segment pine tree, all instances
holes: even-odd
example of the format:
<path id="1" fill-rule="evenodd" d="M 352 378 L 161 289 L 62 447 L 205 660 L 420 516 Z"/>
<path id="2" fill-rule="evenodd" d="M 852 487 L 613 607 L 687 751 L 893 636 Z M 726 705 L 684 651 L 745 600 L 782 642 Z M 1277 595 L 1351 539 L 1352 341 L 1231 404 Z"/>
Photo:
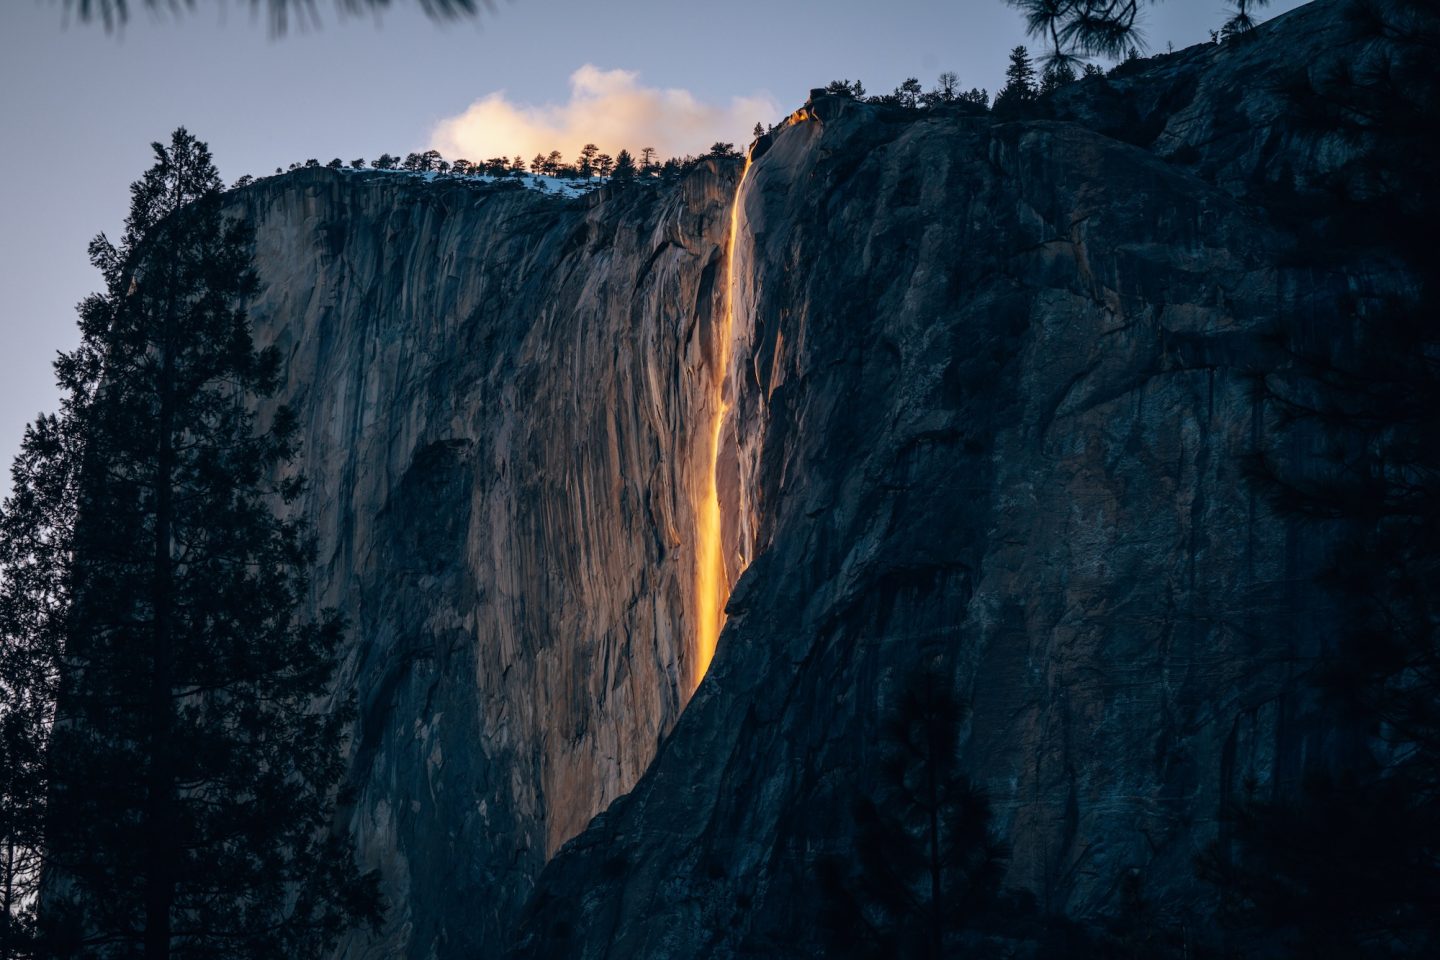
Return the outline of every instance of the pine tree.
<path id="1" fill-rule="evenodd" d="M 1006 0 L 1010 5 L 1019 8 L 1026 18 L 1028 35 L 1045 38 L 1049 46 L 1045 61 L 1047 67 L 1066 60 L 1074 68 L 1082 55 L 1119 56 L 1138 41 L 1139 0 Z"/>
<path id="2" fill-rule="evenodd" d="M 1250 12 L 1250 7 L 1260 7 L 1266 5 L 1270 0 L 1235 0 L 1233 9 L 1231 14 L 1221 28 L 1221 35 L 1227 40 L 1247 34 L 1257 26 L 1257 22 Z"/>
<path id="3" fill-rule="evenodd" d="M 599 152 L 598 145 L 591 143 L 587 143 L 582 148 L 575 165 L 581 177 L 588 178 L 593 175 L 595 160 Z"/>
<path id="4" fill-rule="evenodd" d="M 628 183 L 635 179 L 637 172 L 634 159 L 627 149 L 622 149 L 616 157 L 612 177 L 613 181 L 620 183 Z"/>
<path id="5" fill-rule="evenodd" d="M 923 91 L 922 86 L 918 78 L 911 77 L 906 79 L 895 90 L 893 96 L 896 102 L 901 106 L 908 109 L 913 109 L 917 107 Z"/>
<path id="6" fill-rule="evenodd" d="M 1067 59 L 1052 60 L 1046 66 L 1043 73 L 1040 91 L 1041 95 L 1050 93 L 1074 81 L 1077 77 L 1073 66 Z"/>
<path id="7" fill-rule="evenodd" d="M 298 617 L 314 552 L 303 524 L 277 516 L 304 486 L 292 469 L 297 421 L 283 405 L 261 416 L 256 405 L 278 387 L 279 354 L 255 348 L 242 304 L 257 288 L 249 263 L 250 228 L 223 215 L 218 178 L 207 147 L 182 129 L 155 148 L 156 164 L 131 187 L 132 207 L 120 246 L 98 236 L 89 249 L 107 287 L 80 305 L 81 345 L 56 364 L 80 436 L 71 470 L 76 500 L 64 576 L 66 608 L 50 744 L 41 926 L 51 952 L 147 958 L 314 956 L 354 920 L 378 918 L 374 876 L 361 877 L 349 849 L 330 830 L 334 799 L 343 770 L 344 712 L 313 709 L 330 691 L 341 627 L 334 615 L 312 624 Z"/>
<path id="8" fill-rule="evenodd" d="M 0 513 L 0 960 L 32 956 L 45 822 L 48 769 L 45 758 L 55 702 L 57 671 L 66 626 L 70 540 L 73 527 L 78 449 L 76 425 L 85 397 L 72 398 L 58 415 L 43 415 L 28 427 L 12 469 L 12 491 Z"/>
<path id="9" fill-rule="evenodd" d="M 958 100 L 962 102 L 970 103 L 985 108 L 989 108 L 989 97 L 988 90 L 981 88 L 972 88 L 970 90 L 959 95 Z"/>
<path id="10" fill-rule="evenodd" d="M 995 97 L 995 109 L 1002 111 L 1016 110 L 1033 101 L 1037 93 L 1034 82 L 1035 73 L 1027 48 L 1022 45 L 1012 49 L 1006 72 L 1007 83 Z"/>
<path id="11" fill-rule="evenodd" d="M 958 770 L 958 738 L 966 707 L 952 692 L 947 679 L 930 669 L 911 675 L 881 733 L 881 784 L 873 796 L 861 795 L 855 802 L 855 856 L 820 863 L 821 923 L 828 936 L 828 956 L 877 958 L 910 957 L 937 960 L 952 955 L 955 936 L 975 923 L 998 891 L 1007 853 L 990 829 L 991 814 L 987 795 Z"/>

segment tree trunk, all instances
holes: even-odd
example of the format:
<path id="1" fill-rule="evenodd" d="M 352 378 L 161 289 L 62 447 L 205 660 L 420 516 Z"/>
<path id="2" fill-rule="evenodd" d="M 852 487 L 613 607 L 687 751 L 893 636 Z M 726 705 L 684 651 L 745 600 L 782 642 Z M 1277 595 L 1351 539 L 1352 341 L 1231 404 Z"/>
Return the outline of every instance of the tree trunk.
<path id="1" fill-rule="evenodd" d="M 171 546 L 173 514 L 173 458 L 172 425 L 174 418 L 174 302 L 167 308 L 162 332 L 157 465 L 156 471 L 152 593 L 153 637 L 153 669 L 149 691 L 150 761 L 145 817 L 144 839 L 147 846 L 144 898 L 144 960 L 169 960 L 171 945 L 171 917 L 175 893 L 175 847 L 173 818 L 175 779 L 171 754 L 173 673 L 174 661 L 172 627 L 173 605 L 173 563 Z"/>
<path id="2" fill-rule="evenodd" d="M 11 960 L 14 951 L 13 940 L 13 929 L 15 921 L 15 896 L 14 892 L 15 882 L 15 845 L 13 839 L 7 839 L 5 846 L 5 862 L 3 888 L 3 905 L 0 905 L 0 960 Z"/>
<path id="3" fill-rule="evenodd" d="M 929 741 L 929 755 L 927 767 L 929 799 L 929 849 L 931 889 L 931 955 L 934 960 L 942 960 L 943 955 L 944 919 L 941 895 L 941 842 L 939 824 L 939 811 L 937 771 L 939 749 L 933 719 L 927 732 Z"/>

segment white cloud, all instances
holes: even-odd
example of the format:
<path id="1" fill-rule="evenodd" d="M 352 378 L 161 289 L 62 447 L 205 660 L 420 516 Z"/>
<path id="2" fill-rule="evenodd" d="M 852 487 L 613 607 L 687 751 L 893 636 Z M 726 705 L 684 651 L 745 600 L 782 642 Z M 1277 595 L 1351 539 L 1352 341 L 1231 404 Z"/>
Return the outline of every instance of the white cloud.
<path id="1" fill-rule="evenodd" d="M 569 101 L 537 106 L 512 102 L 503 90 L 476 100 L 463 114 L 441 121 L 432 132 L 430 146 L 448 157 L 480 160 L 499 155 L 524 157 L 527 161 L 537 153 L 559 150 L 567 161 L 573 161 L 582 146 L 592 142 L 613 156 L 625 147 L 638 157 L 641 147 L 655 146 L 660 158 L 702 153 L 716 140 L 748 144 L 754 123 L 777 120 L 781 108 L 768 96 L 735 97 L 726 105 L 704 103 L 685 89 L 661 89 L 641 85 L 637 71 L 603 70 L 587 64 L 571 74 Z"/>

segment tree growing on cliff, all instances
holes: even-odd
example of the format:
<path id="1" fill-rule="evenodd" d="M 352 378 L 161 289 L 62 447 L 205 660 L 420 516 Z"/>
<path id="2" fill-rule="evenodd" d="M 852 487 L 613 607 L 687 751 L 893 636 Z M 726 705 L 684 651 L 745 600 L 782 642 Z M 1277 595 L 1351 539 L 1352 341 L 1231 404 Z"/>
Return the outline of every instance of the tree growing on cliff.
<path id="1" fill-rule="evenodd" d="M 952 692 L 948 679 L 930 669 L 911 675 L 881 732 L 880 784 L 874 794 L 857 797 L 853 809 L 855 836 L 853 856 L 820 862 L 821 924 L 828 937 L 828 955 L 861 958 L 915 957 L 936 960 L 954 955 L 956 935 L 975 924 L 980 912 L 997 894 L 1008 852 L 991 832 L 988 796 L 959 770 L 958 743 L 966 705 Z"/>
<path id="2" fill-rule="evenodd" d="M 1016 110 L 1032 102 L 1037 94 L 1035 83 L 1035 71 L 1026 46 L 1020 45 L 1012 49 L 1006 72 L 1007 83 L 996 95 L 994 106 L 996 110 L 1002 112 Z"/>
<path id="3" fill-rule="evenodd" d="M 612 180 L 617 183 L 628 183 L 634 181 L 637 175 L 637 168 L 633 157 L 628 150 L 622 149 L 616 157 L 612 176 Z"/>
<path id="4" fill-rule="evenodd" d="M 957 98 L 959 102 L 971 103 L 983 108 L 989 108 L 989 97 L 988 90 L 981 88 L 972 88 L 970 90 L 960 94 Z"/>
<path id="5" fill-rule="evenodd" d="M 1048 94 L 1075 81 L 1077 77 L 1074 66 L 1067 60 L 1059 60 L 1047 64 L 1043 72 L 1039 92 L 1042 95 Z"/>
<path id="6" fill-rule="evenodd" d="M 582 148 L 578 156 L 575 166 L 581 177 L 588 178 L 593 175 L 595 160 L 599 153 L 599 147 L 593 143 L 587 143 Z"/>
<path id="7" fill-rule="evenodd" d="M 256 412 L 279 383 L 279 354 L 257 349 L 241 303 L 255 291 L 248 227 L 223 215 L 219 181 L 207 147 L 182 129 L 155 150 L 156 164 L 131 187 L 132 205 L 120 246 L 98 236 L 89 251 L 107 286 L 80 306 L 81 345 L 56 363 L 67 415 L 58 454 L 40 463 L 47 476 L 23 477 L 4 514 L 23 523 L 21 504 L 36 489 L 72 489 L 72 520 L 60 551 L 7 544 L 5 583 L 33 567 L 62 587 L 63 614 L 55 620 L 35 590 L 21 590 L 6 607 L 6 638 L 54 673 L 52 688 L 32 680 L 28 692 L 51 699 L 43 847 L 46 872 L 39 919 L 44 950 L 50 954 L 147 958 L 314 956 L 355 920 L 378 917 L 375 877 L 361 877 L 348 847 L 330 832 L 333 805 L 343 768 L 344 711 L 315 709 L 330 692 L 341 625 L 333 615 L 308 623 L 299 614 L 313 553 L 304 524 L 276 515 L 302 491 L 294 467 L 296 421 L 285 407 Z"/>
<path id="8" fill-rule="evenodd" d="M 858 80 L 852 82 L 846 79 L 830 82 L 825 88 L 826 94 L 862 99 L 865 95 L 866 90 L 862 82 Z"/>

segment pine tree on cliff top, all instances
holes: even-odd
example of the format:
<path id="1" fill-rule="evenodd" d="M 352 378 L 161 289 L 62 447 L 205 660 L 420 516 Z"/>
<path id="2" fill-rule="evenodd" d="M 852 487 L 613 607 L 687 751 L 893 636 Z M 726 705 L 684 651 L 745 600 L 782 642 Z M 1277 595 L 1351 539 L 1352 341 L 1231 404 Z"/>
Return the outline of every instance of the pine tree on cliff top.
<path id="1" fill-rule="evenodd" d="M 995 108 L 1002 112 L 1018 108 L 1033 101 L 1037 94 L 1035 83 L 1035 72 L 1027 48 L 1022 45 L 1012 49 L 1006 72 L 1007 83 L 997 94 L 995 100 Z"/>
<path id="2" fill-rule="evenodd" d="M 313 552 L 304 526 L 276 515 L 302 486 L 289 467 L 295 453 L 295 419 L 283 406 L 262 418 L 255 404 L 278 387 L 278 354 L 256 348 L 241 304 L 255 290 L 248 227 L 222 215 L 219 179 L 206 146 L 181 129 L 155 150 L 156 164 L 131 187 L 132 207 L 119 247 L 99 236 L 90 248 L 107 288 L 80 305 L 81 346 L 56 363 L 79 429 L 78 460 L 55 465 L 72 473 L 77 498 L 66 557 L 42 558 L 64 568 L 67 607 L 58 661 L 40 916 L 45 951 L 63 955 L 161 958 L 316 956 L 356 919 L 377 917 L 374 876 L 361 877 L 349 849 L 330 833 L 334 799 L 343 769 L 341 711 L 314 709 L 330 692 L 341 626 L 333 616 L 311 624 L 298 616 Z"/>

